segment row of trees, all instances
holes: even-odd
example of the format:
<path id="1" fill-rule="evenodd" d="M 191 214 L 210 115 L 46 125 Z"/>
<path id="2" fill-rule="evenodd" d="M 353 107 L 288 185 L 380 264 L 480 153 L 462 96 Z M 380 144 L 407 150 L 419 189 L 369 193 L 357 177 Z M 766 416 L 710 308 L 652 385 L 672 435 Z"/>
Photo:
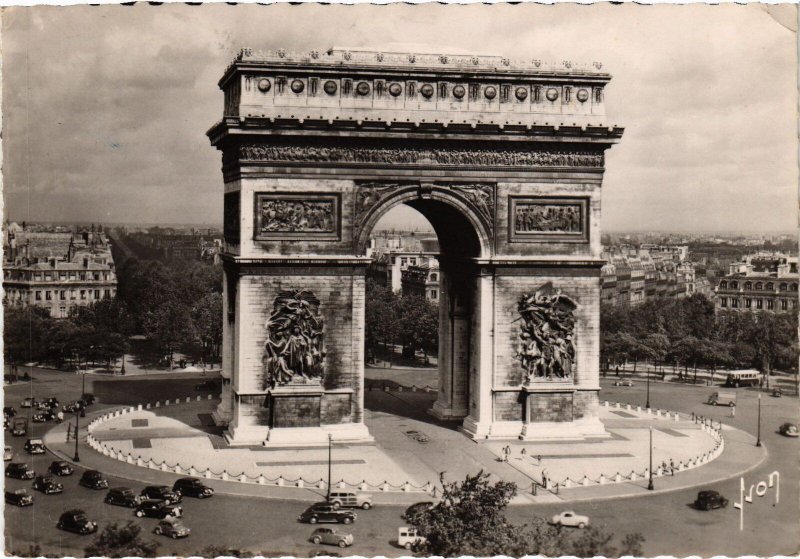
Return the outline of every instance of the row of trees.
<path id="1" fill-rule="evenodd" d="M 687 298 L 671 300 L 654 300 L 635 307 L 602 306 L 601 311 L 601 361 L 606 368 L 626 362 L 633 362 L 634 370 L 639 362 L 648 361 L 662 367 L 666 363 L 683 366 L 686 373 L 691 368 L 703 367 L 713 370 L 720 368 L 756 368 L 767 373 L 777 369 L 796 373 L 798 360 L 798 319 L 796 313 L 748 312 L 727 311 L 715 315 L 713 303 L 701 293 Z"/>
<path id="2" fill-rule="evenodd" d="M 86 363 L 103 363 L 107 366 L 130 350 L 129 337 L 137 334 L 145 336 L 153 342 L 162 356 L 172 359 L 173 354 L 183 343 L 199 343 L 205 358 L 218 359 L 222 340 L 222 273 L 221 268 L 198 262 L 170 266 L 158 261 L 141 261 L 130 258 L 118 271 L 117 298 L 98 301 L 86 306 L 74 307 L 66 319 L 52 318 L 46 309 L 39 307 L 8 307 L 5 312 L 4 349 L 7 362 L 13 365 L 28 362 L 47 362 L 61 368 L 70 362 L 74 367 Z"/>
<path id="3" fill-rule="evenodd" d="M 398 295 L 389 288 L 369 279 L 366 288 L 365 346 L 369 354 L 376 355 L 386 348 L 393 348 L 395 344 L 402 344 L 404 355 L 413 355 L 418 350 L 423 350 L 427 362 L 428 356 L 438 350 L 439 308 L 420 295 Z"/>

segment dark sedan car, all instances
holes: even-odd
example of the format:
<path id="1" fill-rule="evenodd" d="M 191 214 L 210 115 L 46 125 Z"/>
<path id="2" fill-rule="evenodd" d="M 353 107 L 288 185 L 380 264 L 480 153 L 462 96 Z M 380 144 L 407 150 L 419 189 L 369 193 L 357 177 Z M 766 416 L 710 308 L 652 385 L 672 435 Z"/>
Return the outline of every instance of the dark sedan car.
<path id="1" fill-rule="evenodd" d="M 11 462 L 6 468 L 5 475 L 7 477 L 25 480 L 32 479 L 35 477 L 35 473 L 33 469 L 25 463 L 15 463 Z"/>
<path id="2" fill-rule="evenodd" d="M 219 391 L 221 388 L 221 382 L 217 380 L 207 380 L 194 386 L 196 391 Z"/>
<path id="3" fill-rule="evenodd" d="M 36 454 L 45 454 L 46 450 L 42 439 L 28 439 L 24 445 L 24 450 L 31 455 Z"/>
<path id="4" fill-rule="evenodd" d="M 45 494 L 55 494 L 63 492 L 63 484 L 56 482 L 54 478 L 50 476 L 37 476 L 33 483 L 33 488 L 38 491 L 42 492 Z"/>
<path id="5" fill-rule="evenodd" d="M 108 482 L 104 477 L 102 473 L 96 470 L 86 470 L 83 474 L 78 484 L 91 489 L 105 489 L 109 486 Z"/>
<path id="6" fill-rule="evenodd" d="M 83 535 L 87 535 L 97 531 L 97 522 L 89 521 L 84 510 L 74 509 L 65 512 L 61 515 L 57 524 L 58 529 L 72 532 Z"/>
<path id="7" fill-rule="evenodd" d="M 182 507 L 168 504 L 163 501 L 151 499 L 147 499 L 139 504 L 135 510 L 135 515 L 138 517 L 149 517 L 163 519 L 169 517 L 177 518 L 182 516 Z"/>
<path id="8" fill-rule="evenodd" d="M 53 461 L 49 466 L 48 470 L 51 474 L 59 476 L 68 476 L 74 474 L 74 469 L 68 462 L 64 461 Z"/>
<path id="9" fill-rule="evenodd" d="M 694 504 L 695 508 L 699 510 L 710 510 L 714 508 L 725 508 L 728 504 L 728 500 L 722 496 L 719 492 L 711 490 L 706 490 L 704 491 L 700 491 Z"/>
<path id="10" fill-rule="evenodd" d="M 33 498 L 24 488 L 11 491 L 5 490 L 5 503 L 21 507 L 29 506 L 33 505 Z"/>
<path id="11" fill-rule="evenodd" d="M 351 510 L 344 510 L 335 508 L 334 506 L 325 502 L 321 502 L 313 505 L 304 511 L 297 519 L 301 522 L 307 522 L 313 524 L 320 522 L 328 522 L 350 524 L 355 521 L 357 517 L 356 513 Z"/>
<path id="12" fill-rule="evenodd" d="M 132 489 L 125 487 L 120 488 L 114 488 L 109 490 L 105 498 L 105 503 L 119 506 L 123 506 L 133 508 L 139 505 L 143 499 L 140 495 L 135 494 Z"/>
<path id="13" fill-rule="evenodd" d="M 146 498 L 165 502 L 167 504 L 171 504 L 181 502 L 182 498 L 180 494 L 172 490 L 167 486 L 148 486 L 141 491 L 141 495 Z"/>
<path id="14" fill-rule="evenodd" d="M 84 402 L 85 402 L 86 407 L 87 406 L 94 404 L 95 398 L 94 394 L 90 393 L 84 393 L 83 395 L 82 393 L 80 400 Z"/>
<path id="15" fill-rule="evenodd" d="M 32 421 L 35 423 L 41 423 L 54 420 L 57 416 L 57 412 L 50 409 L 38 412 L 32 415 Z"/>
<path id="16" fill-rule="evenodd" d="M 78 412 L 84 409 L 85 407 L 84 403 L 80 400 L 64 405 L 62 409 L 64 413 L 73 413 Z"/>
<path id="17" fill-rule="evenodd" d="M 203 484 L 197 478 L 181 478 L 176 481 L 173 486 L 173 490 L 183 496 L 186 496 L 200 498 L 207 498 L 213 496 L 215 490 Z"/>

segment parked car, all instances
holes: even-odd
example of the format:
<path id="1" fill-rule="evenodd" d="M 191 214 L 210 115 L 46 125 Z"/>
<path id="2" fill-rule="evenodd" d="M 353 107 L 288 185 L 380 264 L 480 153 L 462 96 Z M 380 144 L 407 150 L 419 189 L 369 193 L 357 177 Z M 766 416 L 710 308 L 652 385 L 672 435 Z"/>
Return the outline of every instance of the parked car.
<path id="1" fill-rule="evenodd" d="M 58 399 L 54 397 L 50 397 L 43 400 L 42 404 L 50 408 L 57 408 L 59 407 L 59 403 Z"/>
<path id="2" fill-rule="evenodd" d="M 84 402 L 86 406 L 92 405 L 95 401 L 96 399 L 93 393 L 85 393 L 83 394 L 82 394 L 80 399 Z"/>
<path id="3" fill-rule="evenodd" d="M 53 461 L 49 466 L 48 470 L 51 474 L 59 476 L 68 476 L 73 474 L 75 470 L 68 462 L 64 461 Z"/>
<path id="4" fill-rule="evenodd" d="M 73 413 L 78 412 L 86 408 L 81 400 L 77 400 L 77 401 L 66 404 L 61 410 L 65 413 Z"/>
<path id="5" fill-rule="evenodd" d="M 63 492 L 63 484 L 56 482 L 54 478 L 50 476 L 37 476 L 32 485 L 35 490 L 42 492 L 45 494 L 57 494 Z"/>
<path id="6" fill-rule="evenodd" d="M 361 508 L 368 511 L 372 506 L 372 497 L 366 494 L 349 491 L 332 491 L 327 501 L 336 508 Z"/>
<path id="7" fill-rule="evenodd" d="M 798 437 L 798 429 L 797 425 L 788 422 L 781 425 L 779 429 L 779 433 L 785 436 L 790 437 Z"/>
<path id="8" fill-rule="evenodd" d="M 143 498 L 135 493 L 132 489 L 125 487 L 118 488 L 113 488 L 108 491 L 105 498 L 105 503 L 120 506 L 124 506 L 132 508 L 137 507 L 142 502 Z"/>
<path id="9" fill-rule="evenodd" d="M 15 418 L 12 423 L 12 436 L 23 436 L 27 434 L 28 422 L 26 418 Z"/>
<path id="10" fill-rule="evenodd" d="M 5 493 L 5 503 L 21 507 L 29 506 L 33 505 L 33 497 L 23 487 L 12 491 L 6 490 Z"/>
<path id="11" fill-rule="evenodd" d="M 137 506 L 134 512 L 137 517 L 150 517 L 163 519 L 169 517 L 173 517 L 177 518 L 182 516 L 182 509 L 180 506 L 170 505 L 163 501 L 152 499 L 146 499 Z"/>
<path id="12" fill-rule="evenodd" d="M 187 527 L 179 520 L 170 518 L 167 518 L 160 521 L 154 529 L 154 534 L 168 536 L 174 539 L 181 537 L 188 537 L 190 533 L 190 529 Z"/>
<path id="13" fill-rule="evenodd" d="M 357 517 L 356 513 L 350 510 L 341 510 L 326 502 L 321 502 L 308 507 L 298 518 L 299 521 L 314 524 L 321 522 L 328 522 L 349 524 L 355 521 Z"/>
<path id="14" fill-rule="evenodd" d="M 410 520 L 414 516 L 419 513 L 423 511 L 428 510 L 434 506 L 434 502 L 418 502 L 408 507 L 405 512 L 401 517 L 404 520 Z"/>
<path id="15" fill-rule="evenodd" d="M 4 416 L 13 418 L 16 414 L 17 413 L 14 407 L 10 406 L 5 406 L 4 409 Z"/>
<path id="16" fill-rule="evenodd" d="M 777 388 L 777 387 L 772 390 L 772 396 L 775 397 L 782 397 L 782 392 L 781 388 Z"/>
<path id="17" fill-rule="evenodd" d="M 4 450 L 4 461 L 9 461 L 13 459 L 14 453 L 13 449 L 11 446 L 5 445 Z"/>
<path id="18" fill-rule="evenodd" d="M 583 528 L 589 525 L 589 518 L 586 516 L 577 514 L 573 511 L 566 511 L 552 517 L 551 523 L 558 526 L 566 526 Z"/>
<path id="19" fill-rule="evenodd" d="M 32 415 L 33 422 L 37 423 L 41 423 L 54 420 L 57 416 L 57 412 L 50 408 L 40 411 Z"/>
<path id="20" fill-rule="evenodd" d="M 40 439 L 28 439 L 24 445 L 24 450 L 28 453 L 32 455 L 37 454 L 45 454 L 46 450 L 42 440 Z"/>
<path id="21" fill-rule="evenodd" d="M 207 380 L 203 382 L 195 385 L 195 391 L 217 391 L 221 389 L 221 382 L 218 380 Z"/>
<path id="22" fill-rule="evenodd" d="M 325 544 L 336 545 L 343 548 L 353 545 L 353 538 L 352 534 L 338 532 L 336 528 L 321 528 L 316 529 L 312 534 L 310 539 L 315 544 Z"/>
<path id="23" fill-rule="evenodd" d="M 27 397 L 22 400 L 21 405 L 20 403 L 21 408 L 31 408 L 38 405 L 38 404 L 37 400 L 33 397 Z"/>
<path id="24" fill-rule="evenodd" d="M 140 493 L 144 498 L 162 501 L 167 504 L 171 504 L 181 502 L 182 498 L 180 494 L 172 490 L 167 486 L 147 486 Z"/>
<path id="25" fill-rule="evenodd" d="M 86 470 L 83 474 L 79 482 L 79 485 L 92 489 L 106 489 L 109 485 L 107 479 L 105 479 L 102 473 L 96 470 Z"/>
<path id="26" fill-rule="evenodd" d="M 614 382 L 614 386 L 618 386 L 633 387 L 634 385 L 633 381 L 629 379 L 621 379 L 623 380 L 618 380 Z"/>
<path id="27" fill-rule="evenodd" d="M 180 478 L 173 485 L 173 490 L 182 496 L 186 496 L 200 498 L 207 498 L 213 496 L 214 490 L 200 482 L 200 480 L 195 478 Z"/>
<path id="28" fill-rule="evenodd" d="M 427 539 L 425 537 L 420 535 L 414 527 L 400 527 L 398 530 L 398 535 L 397 542 L 398 546 L 405 548 L 407 550 L 411 550 L 414 545 L 426 543 Z"/>
<path id="29" fill-rule="evenodd" d="M 6 477 L 25 480 L 32 479 L 35 477 L 35 473 L 33 469 L 25 463 L 18 463 L 12 462 L 6 467 L 5 474 Z"/>
<path id="30" fill-rule="evenodd" d="M 83 510 L 78 509 L 74 509 L 65 512 L 61 515 L 57 524 L 58 529 L 77 533 L 83 535 L 87 535 L 96 532 L 98 528 L 97 523 L 89 520 Z"/>
<path id="31" fill-rule="evenodd" d="M 714 508 L 723 508 L 727 506 L 729 501 L 718 492 L 713 490 L 705 490 L 699 492 L 696 500 L 694 503 L 695 509 L 708 511 Z"/>

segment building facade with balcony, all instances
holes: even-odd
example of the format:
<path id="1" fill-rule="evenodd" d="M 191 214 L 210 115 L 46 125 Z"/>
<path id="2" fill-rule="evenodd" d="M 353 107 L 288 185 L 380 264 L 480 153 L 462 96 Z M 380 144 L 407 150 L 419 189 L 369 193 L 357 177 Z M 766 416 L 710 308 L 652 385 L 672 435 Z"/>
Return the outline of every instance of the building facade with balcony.
<path id="1" fill-rule="evenodd" d="M 726 311 L 777 312 L 796 312 L 798 307 L 798 284 L 800 280 L 797 265 L 797 257 L 791 257 L 777 253 L 758 253 L 744 257 L 741 261 L 730 264 L 729 274 L 720 279 L 714 291 L 715 311 L 720 312 Z"/>

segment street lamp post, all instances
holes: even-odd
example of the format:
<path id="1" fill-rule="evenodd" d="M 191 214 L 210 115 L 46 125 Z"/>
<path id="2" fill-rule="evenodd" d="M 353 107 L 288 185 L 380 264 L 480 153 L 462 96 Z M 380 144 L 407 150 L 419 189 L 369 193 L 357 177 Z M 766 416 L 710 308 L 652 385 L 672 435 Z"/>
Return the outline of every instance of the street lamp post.
<path id="1" fill-rule="evenodd" d="M 649 434 L 650 445 L 649 454 L 649 480 L 647 490 L 654 490 L 653 477 L 653 443 L 652 445 L 653 429 L 650 425 Z"/>
<path id="2" fill-rule="evenodd" d="M 646 405 L 646 409 L 650 409 L 650 372 L 651 371 L 647 370 L 647 390 Z"/>
<path id="3" fill-rule="evenodd" d="M 80 414 L 78 408 L 75 411 L 76 422 L 75 433 L 75 448 L 73 460 L 75 463 L 80 462 L 78 445 L 79 421 Z"/>
<path id="4" fill-rule="evenodd" d="M 758 408 L 757 431 L 757 439 L 756 446 L 761 447 L 762 445 L 760 437 L 761 421 L 761 393 L 758 396 Z"/>
<path id="5" fill-rule="evenodd" d="M 123 352 L 122 357 L 122 362 L 121 369 L 120 371 L 121 375 L 125 375 L 126 371 L 125 370 L 125 355 Z"/>
<path id="6" fill-rule="evenodd" d="M 327 491 L 326 500 L 330 500 L 331 488 L 331 468 L 332 460 L 331 462 L 332 444 L 332 435 L 328 433 L 328 451 L 329 449 L 328 456 L 328 474 Z"/>

